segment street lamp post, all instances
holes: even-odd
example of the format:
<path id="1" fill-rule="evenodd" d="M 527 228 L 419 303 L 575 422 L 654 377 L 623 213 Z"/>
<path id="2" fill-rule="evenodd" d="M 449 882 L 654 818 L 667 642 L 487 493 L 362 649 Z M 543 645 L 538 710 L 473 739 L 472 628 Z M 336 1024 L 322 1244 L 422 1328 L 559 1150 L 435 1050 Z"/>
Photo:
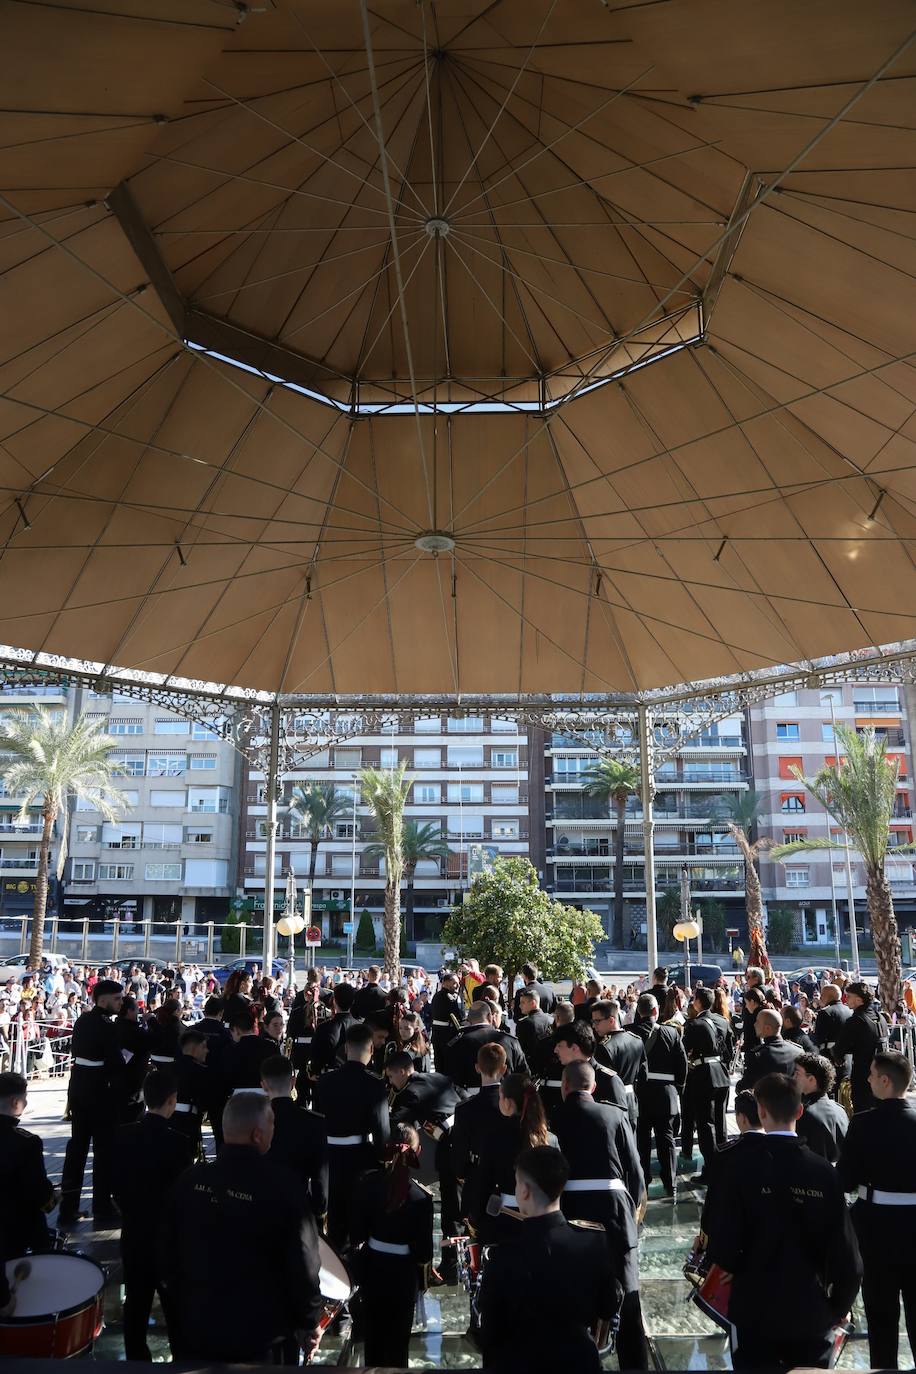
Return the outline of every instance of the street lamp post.
<path id="1" fill-rule="evenodd" d="M 358 777 L 354 773 L 353 780 L 353 802 L 351 846 L 351 876 L 350 917 L 347 946 L 348 955 L 347 959 L 349 968 L 353 967 L 354 949 L 355 917 L 356 842 L 358 781 Z"/>

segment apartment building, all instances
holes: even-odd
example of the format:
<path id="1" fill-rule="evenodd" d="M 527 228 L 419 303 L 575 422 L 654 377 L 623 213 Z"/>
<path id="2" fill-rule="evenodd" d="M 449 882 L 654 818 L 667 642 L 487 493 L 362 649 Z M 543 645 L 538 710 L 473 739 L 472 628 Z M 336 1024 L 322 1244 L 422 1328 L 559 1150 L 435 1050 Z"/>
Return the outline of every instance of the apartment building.
<path id="1" fill-rule="evenodd" d="M 63 905 L 64 915 L 172 925 L 225 921 L 236 886 L 240 759 L 234 748 L 206 726 L 125 694 L 106 695 L 74 689 L 71 709 L 101 721 L 114 742 L 111 753 L 124 770 L 119 785 L 127 807 L 115 825 L 78 801 L 71 814 L 69 851 Z"/>
<path id="2" fill-rule="evenodd" d="M 0 923 L 30 915 L 33 907 L 38 866 L 38 850 L 42 829 L 40 800 L 32 802 L 27 820 L 20 822 L 19 815 L 23 799 L 8 792 L 5 783 L 0 779 Z M 27 685 L 16 683 L 0 685 L 0 718 L 6 719 L 23 712 L 32 712 L 38 705 L 54 718 L 72 714 L 73 704 L 67 688 L 49 684 Z M 62 821 L 56 822 L 52 842 L 49 910 L 56 911 L 60 896 L 55 872 Z"/>
<path id="3" fill-rule="evenodd" d="M 916 922 L 916 879 L 911 855 L 894 856 L 894 848 L 912 842 L 913 753 L 911 716 L 908 711 L 907 688 L 892 684 L 847 684 L 840 686 L 783 693 L 748 711 L 754 788 L 764 801 L 759 820 L 759 833 L 780 842 L 811 838 L 842 837 L 824 810 L 794 779 L 794 767 L 810 777 L 837 757 L 832 722 L 861 731 L 870 726 L 885 739 L 888 753 L 899 760 L 897 796 L 889 834 L 889 851 L 886 869 L 899 921 L 905 926 Z M 796 937 L 802 944 L 830 946 L 834 945 L 833 904 L 836 899 L 841 919 L 841 932 L 847 932 L 847 867 L 843 852 L 815 851 L 778 864 L 763 854 L 760 866 L 762 885 L 767 906 L 791 909 L 796 918 Z M 860 927 L 867 921 L 865 878 L 862 861 L 852 856 L 853 891 Z"/>
<path id="4" fill-rule="evenodd" d="M 333 784 L 346 801 L 347 815 L 318 847 L 313 894 L 313 917 L 327 939 L 342 938 L 349 915 L 352 890 L 357 920 L 368 909 L 380 931 L 385 881 L 384 860 L 365 854 L 375 837 L 374 819 L 359 797 L 358 777 L 363 768 L 393 768 L 406 761 L 411 784 L 404 816 L 420 825 L 432 823 L 447 843 L 448 854 L 419 860 L 414 880 L 414 915 L 407 939 L 435 938 L 446 913 L 490 854 L 529 854 L 528 737 L 513 719 L 404 714 L 386 734 L 355 734 L 344 742 L 312 755 L 286 777 L 280 807 L 275 866 L 277 912 L 283 907 L 285 879 L 292 866 L 300 888 L 307 882 L 311 855 L 307 831 L 289 805 L 293 790 L 311 781 Z M 266 784 L 263 772 L 248 768 L 243 788 L 241 888 L 254 921 L 263 914 L 266 865 Z"/>
<path id="5" fill-rule="evenodd" d="M 749 779 L 744 717 L 740 713 L 705 728 L 657 768 L 654 806 L 656 891 L 680 887 L 682 869 L 688 870 L 691 898 L 719 898 L 731 925 L 743 909 L 743 872 L 738 852 L 722 821 L 719 798 L 731 798 L 748 789 Z M 531 732 L 532 793 L 539 789 L 544 798 L 543 849 L 535 848 L 534 861 L 543 872 L 544 887 L 561 901 L 595 910 L 610 933 L 613 904 L 616 821 L 606 802 L 587 796 L 584 776 L 598 761 L 597 744 L 632 755 L 634 722 L 622 719 L 611 731 L 597 732 L 590 742 L 580 734 Z M 642 801 L 634 795 L 627 804 L 624 847 L 625 943 L 645 941 L 646 888 Z"/>

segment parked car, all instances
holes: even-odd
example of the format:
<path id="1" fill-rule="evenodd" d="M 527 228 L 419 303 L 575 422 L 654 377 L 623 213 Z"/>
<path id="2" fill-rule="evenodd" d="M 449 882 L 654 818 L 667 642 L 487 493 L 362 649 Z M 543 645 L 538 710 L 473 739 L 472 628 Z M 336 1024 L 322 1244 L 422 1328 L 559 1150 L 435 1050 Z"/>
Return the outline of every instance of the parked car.
<path id="1" fill-rule="evenodd" d="M 26 954 L 12 957 L 6 960 L 0 968 L 0 984 L 7 982 L 11 977 L 19 981 L 27 970 L 30 957 Z M 69 961 L 65 956 L 47 953 L 43 956 L 55 970 L 65 966 Z"/>
<path id="2" fill-rule="evenodd" d="M 255 968 L 262 969 L 262 960 L 257 957 L 250 957 L 238 958 L 225 965 L 214 969 L 215 976 L 220 984 L 224 985 L 231 973 L 243 969 L 252 974 Z M 275 977 L 287 971 L 287 961 L 274 958 L 272 967 L 273 975 Z"/>
<path id="3" fill-rule="evenodd" d="M 700 983 L 707 987 L 714 988 L 723 976 L 723 970 L 717 965 L 691 963 L 689 968 L 690 982 L 691 987 L 695 987 Z M 686 968 L 683 963 L 678 965 L 670 966 L 668 972 L 669 982 L 674 983 L 683 990 L 686 986 Z"/>

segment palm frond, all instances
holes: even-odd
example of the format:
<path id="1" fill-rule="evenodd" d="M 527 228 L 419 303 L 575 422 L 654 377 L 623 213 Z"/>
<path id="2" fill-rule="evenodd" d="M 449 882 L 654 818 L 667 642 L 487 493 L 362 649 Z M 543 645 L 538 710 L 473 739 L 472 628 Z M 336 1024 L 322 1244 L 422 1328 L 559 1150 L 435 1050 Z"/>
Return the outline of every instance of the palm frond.
<path id="1" fill-rule="evenodd" d="M 638 794 L 641 786 L 641 773 L 638 765 L 611 758 L 603 758 L 582 773 L 583 789 L 591 797 L 609 802 Z"/>
<path id="2" fill-rule="evenodd" d="M 795 767 L 792 774 L 849 835 L 852 847 L 860 852 L 868 868 L 873 871 L 882 870 L 888 842 L 888 829 L 895 805 L 899 762 L 887 757 L 885 742 L 871 727 L 860 732 L 838 724 L 836 730 L 838 757 L 836 762 L 823 768 L 811 779 Z"/>
<path id="3" fill-rule="evenodd" d="M 837 842 L 824 838 L 812 838 L 808 840 L 797 841 L 771 846 L 770 857 L 779 862 L 796 854 L 814 851 L 833 850 L 845 851 L 848 847 L 841 842 Z"/>

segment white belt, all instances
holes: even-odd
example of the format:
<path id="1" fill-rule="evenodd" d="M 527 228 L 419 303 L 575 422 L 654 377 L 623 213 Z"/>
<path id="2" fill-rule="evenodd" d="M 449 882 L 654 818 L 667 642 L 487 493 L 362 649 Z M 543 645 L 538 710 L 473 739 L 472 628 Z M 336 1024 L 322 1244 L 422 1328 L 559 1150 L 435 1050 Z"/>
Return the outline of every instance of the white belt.
<path id="1" fill-rule="evenodd" d="M 465 1091 L 468 1097 L 476 1096 L 480 1091 L 480 1086 L 473 1086 L 465 1089 Z"/>
<path id="2" fill-rule="evenodd" d="M 100 1061 L 76 1056 L 73 1060 L 74 1065 L 87 1068 L 93 1068 L 104 1067 L 106 1061 L 102 1060 Z"/>
<path id="3" fill-rule="evenodd" d="M 501 1205 L 505 1207 L 517 1208 L 518 1204 L 516 1196 L 514 1194 L 502 1193 L 500 1196 Z"/>
<path id="4" fill-rule="evenodd" d="M 649 1071 L 646 1075 L 646 1080 L 659 1081 L 674 1083 L 675 1079 L 673 1074 L 654 1072 Z"/>
<path id="5" fill-rule="evenodd" d="M 151 1055 L 150 1058 L 151 1062 L 162 1064 L 174 1064 L 175 1060 L 175 1055 L 171 1056 Z"/>
<path id="6" fill-rule="evenodd" d="M 374 1237 L 370 1237 L 367 1242 L 368 1248 L 379 1253 L 408 1257 L 410 1254 L 410 1248 L 408 1244 L 392 1243 L 379 1240 Z"/>
<path id="7" fill-rule="evenodd" d="M 554 1080 L 545 1080 L 541 1087 L 544 1087 L 558 1089 L 562 1088 L 562 1080 L 552 1079 Z"/>
<path id="8" fill-rule="evenodd" d="M 199 1114 L 199 1109 L 195 1104 L 187 1103 L 177 1103 L 175 1109 L 176 1112 L 181 1113 Z"/>
<path id="9" fill-rule="evenodd" d="M 348 1146 L 359 1145 L 365 1143 L 367 1139 L 366 1135 L 358 1134 L 342 1136 L 328 1136 L 327 1141 L 328 1145 L 341 1146 Z"/>
<path id="10" fill-rule="evenodd" d="M 574 1179 L 568 1181 L 563 1192 L 618 1191 L 627 1192 L 625 1184 L 619 1179 Z"/>
<path id="11" fill-rule="evenodd" d="M 449 1130 L 454 1127 L 455 1118 L 453 1113 L 453 1115 L 447 1117 L 441 1122 L 442 1128 Z"/>
<path id="12" fill-rule="evenodd" d="M 312 1043 L 312 1036 L 306 1037 L 297 1037 L 294 1043 L 299 1044 L 308 1044 Z"/>
<path id="13" fill-rule="evenodd" d="M 239 1093 L 257 1093 L 266 1096 L 265 1090 L 261 1088 L 257 1088 L 250 1086 L 245 1087 L 237 1087 L 233 1089 L 230 1095 L 234 1096 Z"/>
<path id="14" fill-rule="evenodd" d="M 825 1042 L 824 1048 L 828 1049 L 832 1049 L 836 1047 L 836 1042 Z"/>
<path id="15" fill-rule="evenodd" d="M 624 1086 L 626 1094 L 634 1095 L 634 1084 L 625 1084 Z"/>
<path id="16" fill-rule="evenodd" d="M 689 1067 L 693 1068 L 702 1065 L 717 1064 L 721 1064 L 721 1059 L 719 1055 L 714 1056 L 704 1057 L 696 1061 L 692 1061 Z"/>
<path id="17" fill-rule="evenodd" d="M 873 1189 L 860 1185 L 857 1189 L 858 1198 L 880 1205 L 916 1206 L 916 1192 L 898 1192 L 879 1189 Z"/>
<path id="18" fill-rule="evenodd" d="M 432 1020 L 432 1027 L 449 1028 L 451 1024 L 449 1021 Z"/>

